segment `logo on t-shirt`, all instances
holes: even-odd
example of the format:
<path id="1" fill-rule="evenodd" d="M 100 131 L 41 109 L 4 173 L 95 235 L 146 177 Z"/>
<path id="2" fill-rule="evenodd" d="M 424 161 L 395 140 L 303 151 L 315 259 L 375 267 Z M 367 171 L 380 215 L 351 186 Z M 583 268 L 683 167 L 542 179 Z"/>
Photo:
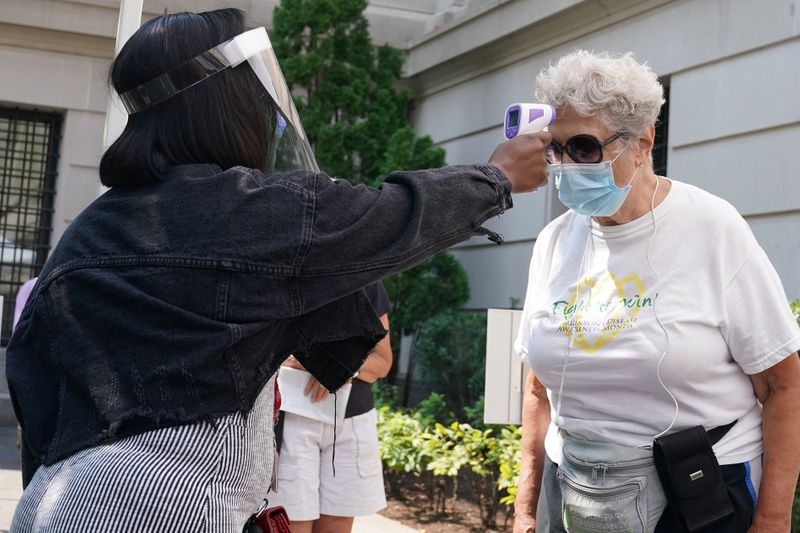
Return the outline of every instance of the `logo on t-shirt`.
<path id="1" fill-rule="evenodd" d="M 556 319 L 562 320 L 560 328 L 565 335 L 573 340 L 573 345 L 588 353 L 596 352 L 611 342 L 620 332 L 634 327 L 641 309 L 652 307 L 659 294 L 647 295 L 645 286 L 637 273 L 620 279 L 611 272 L 607 272 L 595 280 L 586 277 L 575 287 L 571 294 L 552 303 L 551 312 Z"/>

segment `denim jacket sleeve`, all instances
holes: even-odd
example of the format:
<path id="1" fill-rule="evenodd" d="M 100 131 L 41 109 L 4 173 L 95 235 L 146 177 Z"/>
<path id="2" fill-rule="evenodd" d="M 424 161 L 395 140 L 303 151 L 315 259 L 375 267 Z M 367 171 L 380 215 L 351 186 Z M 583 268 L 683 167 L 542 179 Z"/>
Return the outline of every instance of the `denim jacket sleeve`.
<path id="1" fill-rule="evenodd" d="M 497 242 L 502 239 L 480 226 L 488 219 L 512 207 L 511 185 L 499 169 L 490 165 L 466 165 L 427 170 L 391 173 L 379 188 L 375 189 L 361 185 L 353 186 L 343 181 L 334 181 L 322 174 L 316 175 L 312 228 L 309 245 L 303 252 L 301 267 L 301 307 L 305 311 L 402 270 L 409 268 L 476 233 L 487 234 Z"/>
<path id="2" fill-rule="evenodd" d="M 454 166 L 440 169 L 392 173 L 378 189 L 332 180 L 321 173 L 314 178 L 313 217 L 309 238 L 303 250 L 299 283 L 302 315 L 294 322 L 294 333 L 306 348 L 294 352 L 299 360 L 328 390 L 336 390 L 358 370 L 369 352 L 386 333 L 362 288 L 389 275 L 411 267 L 475 233 L 486 234 L 498 243 L 502 239 L 481 227 L 483 222 L 511 207 L 511 184 L 497 168 L 487 166 Z"/>

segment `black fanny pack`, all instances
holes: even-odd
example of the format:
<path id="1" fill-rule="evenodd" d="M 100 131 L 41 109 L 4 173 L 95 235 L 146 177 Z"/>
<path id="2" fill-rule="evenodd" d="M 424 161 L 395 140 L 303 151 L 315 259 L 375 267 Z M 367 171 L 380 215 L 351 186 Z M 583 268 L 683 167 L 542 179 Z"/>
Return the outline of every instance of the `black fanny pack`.
<path id="1" fill-rule="evenodd" d="M 733 514 L 734 510 L 722 474 L 721 468 L 713 451 L 712 446 L 721 439 L 736 422 L 715 428 L 707 432 L 701 425 L 660 437 L 654 440 L 653 451 L 655 465 L 669 504 L 684 532 L 692 533 L 703 530 Z"/>

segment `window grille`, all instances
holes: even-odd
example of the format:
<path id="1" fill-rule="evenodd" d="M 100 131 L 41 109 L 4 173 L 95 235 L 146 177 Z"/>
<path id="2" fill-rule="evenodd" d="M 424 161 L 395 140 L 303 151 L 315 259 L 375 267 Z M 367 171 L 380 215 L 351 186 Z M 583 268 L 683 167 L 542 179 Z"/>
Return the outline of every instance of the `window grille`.
<path id="1" fill-rule="evenodd" d="M 62 118 L 60 114 L 0 106 L 0 293 L 4 298 L 2 317 L 2 346 L 6 345 L 11 335 L 15 298 L 23 283 L 39 274 L 47 257 L 52 227 L 54 199 L 60 136 Z"/>
<path id="2" fill-rule="evenodd" d="M 656 175 L 667 176 L 668 127 L 669 109 L 669 86 L 662 80 L 664 84 L 664 94 L 665 102 L 662 107 L 656 122 L 654 146 L 652 152 L 653 164 Z"/>

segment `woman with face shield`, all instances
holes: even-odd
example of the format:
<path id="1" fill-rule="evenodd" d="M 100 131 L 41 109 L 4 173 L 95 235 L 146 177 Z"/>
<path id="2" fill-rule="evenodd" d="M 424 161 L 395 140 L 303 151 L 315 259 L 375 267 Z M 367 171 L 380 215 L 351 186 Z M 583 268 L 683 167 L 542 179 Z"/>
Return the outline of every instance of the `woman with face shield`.
<path id="1" fill-rule="evenodd" d="M 125 131 L 101 158 L 100 178 L 111 189 L 89 206 L 69 227 L 40 275 L 7 351 L 7 374 L 16 413 L 33 463 L 23 473 L 26 486 L 11 528 L 16 532 L 158 531 L 239 532 L 266 495 L 274 472 L 274 374 L 290 353 L 327 389 L 333 392 L 352 378 L 386 331 L 362 289 L 388 275 L 410 267 L 477 233 L 501 240 L 481 224 L 511 206 L 511 192 L 531 191 L 546 181 L 545 134 L 528 136 L 499 146 L 489 163 L 391 174 L 380 189 L 352 186 L 319 173 L 264 28 L 246 31 L 242 12 L 229 10 L 167 15 L 149 21 L 130 38 L 111 66 L 111 83 L 130 113 Z"/>
<path id="2" fill-rule="evenodd" d="M 550 129 L 554 140 L 546 149 L 559 199 L 570 210 L 544 228 L 535 242 L 522 320 L 515 348 L 532 366 L 524 391 L 522 466 L 516 503 L 515 532 L 724 532 L 789 531 L 792 500 L 800 462 L 800 431 L 793 417 L 800 398 L 800 333 L 777 274 L 746 223 L 730 204 L 692 185 L 654 174 L 651 156 L 655 122 L 664 101 L 663 90 L 654 72 L 628 54 L 617 56 L 576 51 L 541 72 L 536 82 L 539 101 L 556 106 L 558 118 Z"/>

